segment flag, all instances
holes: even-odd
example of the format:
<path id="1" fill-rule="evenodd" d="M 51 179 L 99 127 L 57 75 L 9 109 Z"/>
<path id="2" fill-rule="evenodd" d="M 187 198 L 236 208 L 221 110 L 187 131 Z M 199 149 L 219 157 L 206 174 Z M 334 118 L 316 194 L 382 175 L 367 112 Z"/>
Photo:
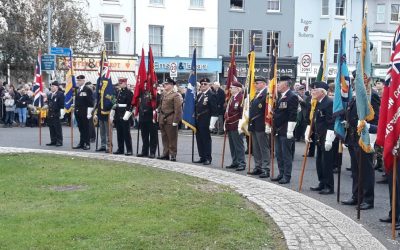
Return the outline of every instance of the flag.
<path id="1" fill-rule="evenodd" d="M 148 60 L 148 68 L 147 81 L 147 85 L 146 89 L 151 93 L 151 107 L 154 109 L 152 110 L 156 109 L 157 105 L 157 87 L 158 81 L 154 66 L 154 59 L 152 49 L 149 45 Z"/>
<path id="2" fill-rule="evenodd" d="M 111 69 L 109 62 L 107 58 L 106 52 L 105 50 L 101 52 L 101 57 L 99 71 L 99 77 L 97 81 L 96 90 L 97 103 L 97 107 L 102 115 L 108 115 L 114 103 L 114 95 L 115 97 L 114 89 L 110 75 Z"/>
<path id="3" fill-rule="evenodd" d="M 272 63 L 270 71 L 270 81 L 268 87 L 268 97 L 266 100 L 267 104 L 266 102 L 265 121 L 266 125 L 272 127 L 273 110 L 274 110 L 276 95 L 277 97 L 277 91 L 276 87 L 277 83 L 277 50 L 274 37 L 274 33 L 272 31 L 271 40 L 271 61 Z"/>
<path id="4" fill-rule="evenodd" d="M 65 90 L 65 94 L 64 105 L 66 113 L 67 113 L 71 112 L 72 108 L 73 100 L 74 90 L 76 87 L 76 80 L 74 75 L 72 57 L 72 50 L 70 50 L 69 60 L 68 71 L 66 76 L 67 82 Z"/>
<path id="5" fill-rule="evenodd" d="M 321 60 L 319 69 L 318 70 L 317 76 L 316 77 L 316 81 L 323 81 L 322 78 L 323 80 L 324 65 L 323 60 Z"/>
<path id="6" fill-rule="evenodd" d="M 366 16 L 364 16 L 362 24 L 362 33 L 361 44 L 362 42 L 360 58 L 357 64 L 357 68 L 355 82 L 356 100 L 357 112 L 360 123 L 357 129 L 358 134 L 360 135 L 359 144 L 365 153 L 370 153 L 374 151 L 370 144 L 369 133 L 368 129 L 365 125 L 366 121 L 371 121 L 374 117 L 374 111 L 370 103 L 371 97 L 371 88 L 370 81 L 372 71 L 371 64 L 370 45 L 367 24 Z"/>
<path id="7" fill-rule="evenodd" d="M 380 109 L 380 117 L 378 125 L 378 130 L 376 143 L 381 146 L 383 146 L 384 151 L 383 154 L 384 164 L 387 172 L 391 171 L 393 167 L 394 153 L 398 153 L 400 136 L 400 121 L 398 120 L 400 115 L 400 97 L 399 93 L 400 83 L 400 25 L 396 30 L 392 46 L 392 52 L 389 69 L 388 70 L 384 85 L 384 89 Z"/>
<path id="8" fill-rule="evenodd" d="M 136 117 L 139 111 L 139 98 L 141 93 L 144 89 L 144 87 L 146 80 L 147 77 L 146 72 L 145 61 L 144 50 L 142 47 L 142 51 L 141 60 L 139 65 L 138 74 L 136 80 L 136 85 L 134 90 L 134 94 L 132 100 L 132 108 L 135 107 L 136 107 L 135 114 Z"/>
<path id="9" fill-rule="evenodd" d="M 352 92 L 350 84 L 350 79 L 346 61 L 346 29 L 344 26 L 341 31 L 340 44 L 339 52 L 338 57 L 338 66 L 337 64 L 338 72 L 335 81 L 335 91 L 333 103 L 333 116 L 335 117 L 335 121 L 334 130 L 337 136 L 343 141 L 345 137 L 345 129 L 343 123 L 344 119 L 344 115 L 347 105 L 352 97 Z"/>
<path id="10" fill-rule="evenodd" d="M 43 98 L 41 94 L 42 94 L 43 90 L 42 76 L 41 65 L 41 50 L 39 49 L 36 65 L 35 70 L 35 82 L 33 86 L 32 92 L 34 93 L 34 100 L 33 105 L 36 107 L 42 107 L 43 105 Z"/>
<path id="11" fill-rule="evenodd" d="M 328 78 L 328 67 L 329 61 L 328 63 L 329 53 L 329 47 L 331 39 L 331 31 L 329 31 L 328 36 L 328 38 L 326 42 L 325 42 L 323 58 L 323 69 L 321 81 L 326 81 Z"/>
<path id="12" fill-rule="evenodd" d="M 197 68 L 196 61 L 196 47 L 193 52 L 192 64 L 191 65 L 191 70 L 188 81 L 188 84 L 183 107 L 183 117 L 182 122 L 196 133 L 196 124 L 195 111 L 197 92 L 196 94 L 197 83 L 196 66 Z"/>
<path id="13" fill-rule="evenodd" d="M 231 96 L 230 90 L 231 84 L 232 82 L 237 80 L 237 74 L 235 58 L 235 53 L 236 39 L 234 39 L 233 46 L 232 46 L 230 62 L 228 69 L 228 73 L 225 90 L 225 101 L 227 104 Z"/>

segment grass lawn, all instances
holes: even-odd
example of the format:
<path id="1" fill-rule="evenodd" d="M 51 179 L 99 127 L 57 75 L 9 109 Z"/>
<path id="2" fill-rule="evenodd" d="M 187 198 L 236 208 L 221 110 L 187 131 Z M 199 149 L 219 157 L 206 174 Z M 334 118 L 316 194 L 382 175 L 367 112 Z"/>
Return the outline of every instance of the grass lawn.
<path id="1" fill-rule="evenodd" d="M 0 249 L 181 249 L 287 249 L 283 236 L 271 219 L 258 208 L 227 187 L 196 178 L 170 172 L 125 163 L 49 155 L 8 154 L 0 156 Z"/>

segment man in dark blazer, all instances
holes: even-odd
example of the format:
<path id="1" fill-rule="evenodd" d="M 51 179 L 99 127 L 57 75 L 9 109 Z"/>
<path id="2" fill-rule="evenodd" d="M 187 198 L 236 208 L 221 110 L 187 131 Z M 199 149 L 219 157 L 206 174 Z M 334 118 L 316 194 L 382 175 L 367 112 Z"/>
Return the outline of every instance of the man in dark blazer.
<path id="1" fill-rule="evenodd" d="M 61 112 L 64 108 L 64 95 L 59 89 L 59 83 L 55 80 L 51 85 L 51 92 L 47 96 L 46 103 L 47 101 L 48 110 L 47 123 L 49 127 L 50 132 L 50 136 L 51 142 L 45 145 L 50 146 L 56 146 L 58 147 L 63 145 L 63 137 L 61 124 L 60 120 Z"/>

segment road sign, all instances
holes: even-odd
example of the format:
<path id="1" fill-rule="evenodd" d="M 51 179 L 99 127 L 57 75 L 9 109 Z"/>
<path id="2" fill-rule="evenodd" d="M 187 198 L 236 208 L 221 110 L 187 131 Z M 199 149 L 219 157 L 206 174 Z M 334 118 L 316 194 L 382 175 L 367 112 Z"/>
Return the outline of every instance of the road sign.
<path id="1" fill-rule="evenodd" d="M 170 65 L 170 77 L 177 77 L 177 66 L 176 62 L 171 62 Z"/>
<path id="2" fill-rule="evenodd" d="M 310 53 L 303 53 L 300 59 L 300 72 L 305 73 L 311 73 L 312 71 L 312 54 Z"/>
<path id="3" fill-rule="evenodd" d="M 70 56 L 71 49 L 69 48 L 55 47 L 51 47 L 51 54 L 54 55 L 66 56 Z"/>
<path id="4" fill-rule="evenodd" d="M 41 63 L 42 71 L 54 71 L 55 69 L 55 62 L 56 56 L 54 55 L 42 55 L 41 58 Z"/>

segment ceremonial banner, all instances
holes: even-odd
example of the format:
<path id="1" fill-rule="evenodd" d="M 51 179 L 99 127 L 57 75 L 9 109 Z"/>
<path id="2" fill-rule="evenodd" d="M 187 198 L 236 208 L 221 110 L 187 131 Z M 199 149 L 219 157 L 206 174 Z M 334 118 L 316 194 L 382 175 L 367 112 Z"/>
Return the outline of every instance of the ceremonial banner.
<path id="1" fill-rule="evenodd" d="M 196 133 L 196 123 L 195 110 L 197 93 L 196 88 L 197 88 L 196 61 L 196 47 L 193 52 L 193 56 L 192 60 L 191 69 L 190 75 L 188 81 L 188 85 L 185 97 L 183 109 L 183 117 L 182 122 Z"/>
<path id="2" fill-rule="evenodd" d="M 43 105 L 43 98 L 41 94 L 42 94 L 43 90 L 42 76 L 41 63 L 41 50 L 39 49 L 36 65 L 35 72 L 35 82 L 33 86 L 32 92 L 34 93 L 34 100 L 33 105 L 36 107 L 42 107 Z"/>

